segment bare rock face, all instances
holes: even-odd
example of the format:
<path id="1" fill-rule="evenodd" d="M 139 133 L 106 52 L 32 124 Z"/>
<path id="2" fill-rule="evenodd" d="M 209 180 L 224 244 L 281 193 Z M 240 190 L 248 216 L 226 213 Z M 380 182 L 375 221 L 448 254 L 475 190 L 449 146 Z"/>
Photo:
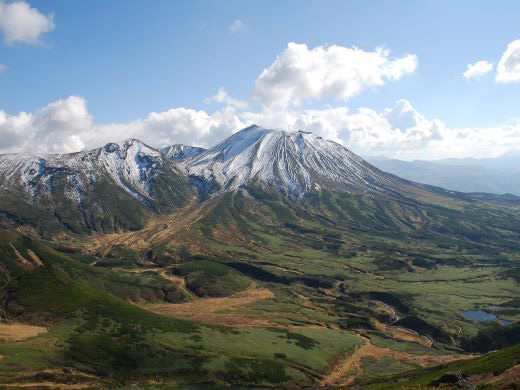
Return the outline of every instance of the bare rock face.
<path id="1" fill-rule="evenodd" d="M 467 380 L 465 376 L 459 372 L 448 372 L 430 382 L 429 386 L 434 387 L 445 385 L 450 385 L 453 387 L 465 390 L 476 390 L 476 386 L 474 384 Z"/>

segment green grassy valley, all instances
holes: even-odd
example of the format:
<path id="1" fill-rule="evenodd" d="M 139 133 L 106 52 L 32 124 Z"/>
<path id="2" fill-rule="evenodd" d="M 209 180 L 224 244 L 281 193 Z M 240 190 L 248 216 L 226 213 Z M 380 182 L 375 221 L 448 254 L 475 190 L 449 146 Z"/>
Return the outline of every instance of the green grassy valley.
<path id="1" fill-rule="evenodd" d="M 416 188 L 397 197 L 379 197 L 323 191 L 297 203 L 270 190 L 255 186 L 183 208 L 171 214 L 152 215 L 141 230 L 108 234 L 59 234 L 45 241 L 4 227 L 0 232 L 3 319 L 9 334 L 0 345 L 0 381 L 5 384 L 30 383 L 93 387 L 203 385 L 209 384 L 295 388 L 317 385 L 326 388 L 355 385 L 368 389 L 390 388 L 389 379 L 408 388 L 425 385 L 444 372 L 456 370 L 480 378 L 482 385 L 497 386 L 501 377 L 518 363 L 516 353 L 520 323 L 518 238 L 520 233 L 512 222 L 520 219 L 520 200 L 506 198 L 443 194 Z M 16 340 L 16 328 L 24 324 L 45 328 L 45 332 Z M 494 321 L 482 322 L 463 317 L 462 312 L 480 310 L 494 315 Z M 484 355 L 500 348 L 498 355 Z"/>

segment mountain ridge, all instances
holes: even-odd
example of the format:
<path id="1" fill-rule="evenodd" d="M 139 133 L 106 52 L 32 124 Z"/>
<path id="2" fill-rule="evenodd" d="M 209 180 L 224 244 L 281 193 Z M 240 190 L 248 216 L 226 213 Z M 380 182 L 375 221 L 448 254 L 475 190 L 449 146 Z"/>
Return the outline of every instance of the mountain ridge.
<path id="1" fill-rule="evenodd" d="M 160 149 L 161 153 L 168 158 L 174 161 L 183 160 L 187 158 L 196 156 L 206 150 L 205 148 L 197 147 L 181 144 L 172 144 L 174 145 L 167 146 Z"/>
<path id="2" fill-rule="evenodd" d="M 102 147 L 76 153 L 40 155 L 16 154 L 0 155 L 0 195 L 16 198 L 14 207 L 6 207 L 14 202 L 4 203 L 2 211 L 7 214 L 20 214 L 16 210 L 30 208 L 34 209 L 30 214 L 44 210 L 72 227 L 72 231 L 111 230 L 140 228 L 144 222 L 146 209 L 166 211 L 184 205 L 192 195 L 189 183 L 175 163 L 166 158 L 157 150 L 136 139 L 129 139 L 118 143 L 109 143 Z"/>
<path id="3" fill-rule="evenodd" d="M 197 198 L 199 203 L 242 189 L 261 188 L 301 202 L 300 206 L 305 207 L 306 202 L 319 197 L 320 192 L 329 191 L 347 195 L 368 195 L 410 204 L 438 198 L 458 198 L 465 201 L 473 201 L 470 194 L 459 193 L 412 182 L 380 170 L 338 143 L 326 140 L 309 132 L 268 129 L 253 125 L 239 131 L 213 147 L 206 149 L 177 144 L 160 149 L 153 148 L 139 140 L 131 138 L 117 143 L 109 143 L 102 147 L 76 153 L 35 155 L 23 154 L 0 155 L 0 218 L 16 224 L 24 223 L 37 228 L 40 233 L 51 231 L 43 221 L 56 221 L 67 230 L 78 233 L 87 233 L 92 231 L 111 232 L 142 229 L 151 216 L 170 213 L 191 203 Z M 495 203 L 515 200 L 487 197 Z"/>
<path id="4" fill-rule="evenodd" d="M 253 125 L 235 133 L 210 149 L 177 144 L 158 149 L 149 146 L 139 140 L 131 138 L 117 143 L 109 143 L 101 147 L 80 152 L 63 154 L 12 154 L 0 155 L 0 190 L 21 189 L 32 199 L 49 192 L 52 184 L 52 176 L 61 172 L 66 176 L 65 196 L 77 205 L 81 203 L 86 187 L 96 181 L 105 173 L 121 188 L 142 203 L 147 204 L 154 198 L 151 180 L 161 168 L 169 164 L 171 169 L 181 175 L 187 175 L 198 187 L 215 195 L 236 189 L 243 185 L 255 182 L 272 186 L 287 195 L 303 196 L 307 192 L 317 191 L 323 188 L 361 192 L 382 192 L 399 185 L 392 176 L 383 173 L 343 146 L 332 141 L 325 140 L 309 132 L 268 129 Z"/>
<path id="5" fill-rule="evenodd" d="M 47 180 L 44 176 L 63 170 L 75 176 L 70 180 L 77 182 L 81 173 L 86 176 L 87 181 L 95 180 L 102 170 L 106 173 L 120 186 L 136 198 L 142 201 L 151 194 L 147 181 L 147 177 L 150 171 L 158 161 L 152 160 L 161 156 L 159 152 L 136 139 L 131 138 L 117 143 L 109 143 L 102 147 L 80 152 L 61 154 L 43 154 L 39 155 L 25 154 L 16 154 L 0 155 L 0 178 L 3 188 L 18 184 L 13 181 L 18 174 L 18 178 L 34 198 L 34 183 L 38 180 Z M 78 204 L 81 200 L 81 189 L 78 184 L 76 193 L 69 191 L 68 196 Z"/>

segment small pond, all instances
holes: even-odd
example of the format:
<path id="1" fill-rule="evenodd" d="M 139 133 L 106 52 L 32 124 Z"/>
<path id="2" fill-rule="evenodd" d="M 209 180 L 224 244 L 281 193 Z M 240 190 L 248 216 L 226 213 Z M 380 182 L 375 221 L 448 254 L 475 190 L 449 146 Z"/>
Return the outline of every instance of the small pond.
<path id="1" fill-rule="evenodd" d="M 462 311 L 460 312 L 463 317 L 474 321 L 482 322 L 491 321 L 495 321 L 497 318 L 497 316 L 491 313 L 486 312 L 482 310 L 471 310 L 469 311 Z"/>
<path id="2" fill-rule="evenodd" d="M 460 311 L 460 313 L 464 318 L 469 319 L 474 321 L 483 322 L 494 321 L 498 320 L 501 325 L 507 326 L 513 323 L 507 320 L 498 319 L 498 318 L 495 314 L 491 313 L 481 310 L 471 310 L 469 311 Z"/>

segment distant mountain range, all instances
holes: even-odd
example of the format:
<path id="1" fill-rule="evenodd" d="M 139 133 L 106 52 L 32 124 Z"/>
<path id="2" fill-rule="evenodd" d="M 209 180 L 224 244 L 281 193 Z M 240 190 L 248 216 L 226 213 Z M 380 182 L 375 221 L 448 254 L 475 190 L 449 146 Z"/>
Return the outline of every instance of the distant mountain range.
<path id="1" fill-rule="evenodd" d="M 452 190 L 464 192 L 480 192 L 500 194 L 510 193 L 516 195 L 520 195 L 520 151 L 512 150 L 507 153 L 496 158 L 477 159 L 473 158 L 464 158 L 460 159 L 454 158 L 433 161 L 423 160 L 405 161 L 380 157 L 366 157 L 367 161 L 384 171 L 412 181 L 436 186 Z"/>

